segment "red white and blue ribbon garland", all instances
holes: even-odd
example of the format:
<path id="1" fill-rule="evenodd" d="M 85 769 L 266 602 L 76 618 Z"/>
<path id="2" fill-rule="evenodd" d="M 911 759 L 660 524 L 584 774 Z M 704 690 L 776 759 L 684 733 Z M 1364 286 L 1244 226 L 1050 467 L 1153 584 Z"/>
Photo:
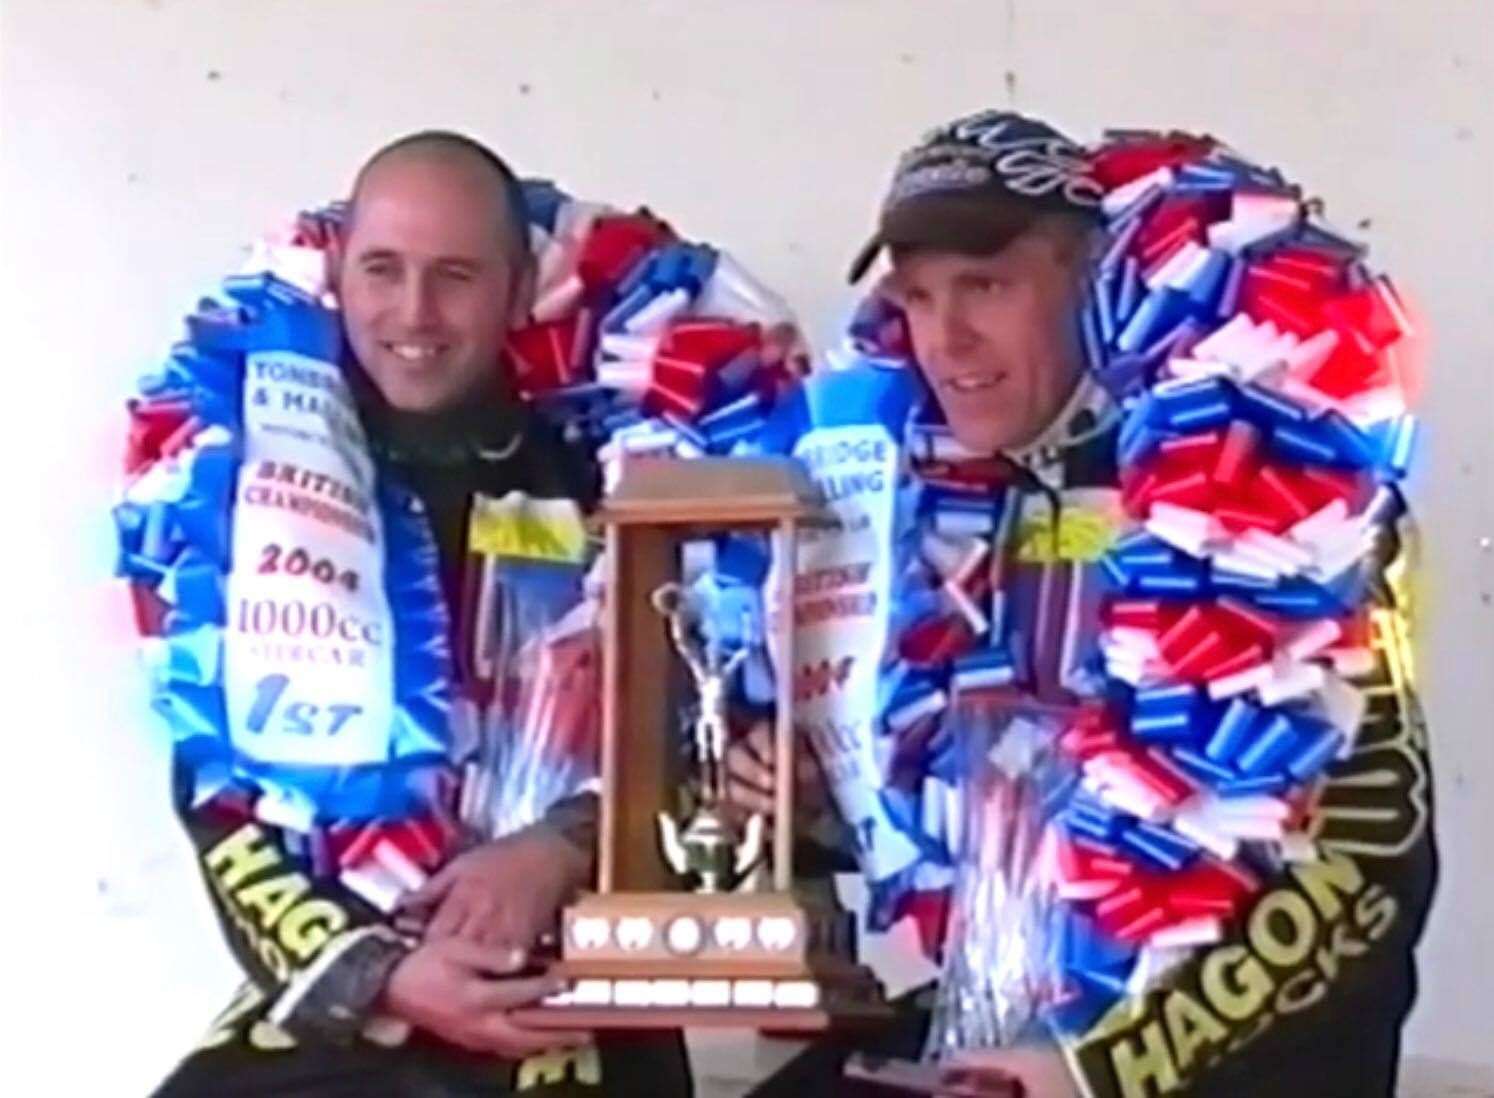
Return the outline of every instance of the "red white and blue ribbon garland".
<path id="1" fill-rule="evenodd" d="M 339 415 L 351 407 L 342 378 L 341 325 L 327 283 L 327 249 L 342 213 L 335 207 L 301 216 L 290 229 L 255 243 L 244 273 L 231 277 L 187 319 L 187 334 L 161 369 L 144 377 L 131 404 L 126 489 L 115 511 L 120 574 L 128 580 L 150 673 L 153 706 L 167 721 L 178 757 L 193 774 L 192 804 L 226 819 L 272 823 L 313 872 L 334 876 L 385 910 L 443 860 L 459 836 L 448 708 L 453 686 L 433 542 L 408 493 L 377 470 L 366 516 L 339 512 L 340 522 L 363 528 L 379 551 L 383 594 L 357 627 L 392 634 L 392 681 L 368 681 L 388 717 L 357 766 L 308 745 L 303 757 L 257 751 L 265 722 L 313 714 L 329 720 L 368 699 L 349 699 L 335 713 L 315 672 L 295 684 L 273 681 L 231 720 L 225 669 L 234 657 L 232 590 L 235 570 L 234 523 L 252 446 L 246 427 L 246 382 L 259 355 L 288 355 L 340 405 L 313 413 L 316 428 L 334 436 L 356 466 L 370 461 L 360 428 Z M 611 482 L 629 455 L 727 453 L 755 432 L 779 395 L 804 368 L 804 352 L 792 317 L 783 303 L 722 251 L 682 240 L 660 220 L 573 199 L 545 181 L 524 183 L 540 278 L 531 322 L 512 336 L 510 354 L 515 388 L 582 443 L 599 449 Z M 338 572 L 307 556 L 305 581 L 359 585 Z M 746 579 L 760 580 L 760 563 L 749 562 Z"/>

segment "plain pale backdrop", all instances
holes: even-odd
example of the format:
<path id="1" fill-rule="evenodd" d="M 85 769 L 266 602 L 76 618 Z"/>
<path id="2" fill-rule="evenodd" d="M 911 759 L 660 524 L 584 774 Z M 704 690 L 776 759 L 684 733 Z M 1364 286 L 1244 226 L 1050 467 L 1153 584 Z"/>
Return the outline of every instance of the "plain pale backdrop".
<path id="1" fill-rule="evenodd" d="M 1494 835 L 1494 547 L 1494 168 L 1494 3 L 1271 0 L 809 2 L 448 3 L 6 0 L 0 6 L 0 207 L 3 211 L 3 382 L 0 660 L 4 887 L 0 1010 L 6 1036 L 0 1076 L 37 1079 L 24 1094 L 141 1094 L 204 1029 L 235 978 L 167 808 L 163 746 L 146 717 L 122 596 L 111 580 L 108 520 L 123 425 L 119 405 L 133 377 L 163 351 L 195 295 L 235 262 L 244 241 L 301 206 L 339 195 L 362 158 L 389 137 L 428 125 L 463 129 L 494 144 L 527 173 L 552 175 L 581 196 L 652 205 L 688 234 L 726 245 L 788 297 L 819 341 L 835 330 L 850 301 L 842 271 L 865 232 L 896 152 L 929 124 L 979 105 L 1015 106 L 1045 115 L 1084 140 L 1108 126 L 1174 126 L 1212 131 L 1327 197 L 1330 219 L 1372 241 L 1375 259 L 1420 298 L 1437 339 L 1424 410 L 1428 437 L 1413 496 L 1427 531 L 1419 659 L 1434 739 L 1444 877 L 1422 962 L 1424 992 L 1409 1032 L 1413 1052 L 1494 1065 L 1489 1003 L 1494 916 L 1489 844 Z"/>

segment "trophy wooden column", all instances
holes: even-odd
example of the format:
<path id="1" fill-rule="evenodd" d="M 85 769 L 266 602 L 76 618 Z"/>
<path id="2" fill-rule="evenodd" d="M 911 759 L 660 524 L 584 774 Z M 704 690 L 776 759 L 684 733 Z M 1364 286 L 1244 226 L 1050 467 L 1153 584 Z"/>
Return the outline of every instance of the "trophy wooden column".
<path id="1" fill-rule="evenodd" d="M 672 560 L 678 545 L 666 529 L 643 525 L 626 528 L 609 520 L 606 530 L 607 588 L 604 596 L 602 777 L 603 789 L 597 856 L 600 893 L 674 888 L 673 876 L 663 861 L 657 842 L 637 840 L 654 833 L 656 816 L 673 776 L 669 735 L 627 734 L 624 730 L 665 730 L 669 719 L 670 683 L 676 678 L 671 651 L 653 637 L 664 625 L 650 602 L 650 593 L 677 575 Z"/>
<path id="2" fill-rule="evenodd" d="M 598 837 L 598 888 L 563 911 L 559 971 L 572 981 L 568 990 L 518 1014 L 524 1024 L 571 1028 L 735 1026 L 814 1031 L 842 1021 L 882 1019 L 886 1011 L 871 973 L 855 963 L 854 925 L 849 913 L 805 904 L 793 894 L 793 570 L 798 524 L 816 514 L 815 491 L 797 461 L 786 459 L 637 460 L 629 463 L 602 511 L 607 551 L 607 584 L 604 600 L 601 803 Z M 680 662 L 652 596 L 661 586 L 678 580 L 680 544 L 724 532 L 768 535 L 781 573 L 768 593 L 777 696 L 774 799 L 776 808 L 770 890 L 691 892 L 664 858 L 658 828 L 659 813 L 677 813 L 681 781 L 674 691 Z"/>

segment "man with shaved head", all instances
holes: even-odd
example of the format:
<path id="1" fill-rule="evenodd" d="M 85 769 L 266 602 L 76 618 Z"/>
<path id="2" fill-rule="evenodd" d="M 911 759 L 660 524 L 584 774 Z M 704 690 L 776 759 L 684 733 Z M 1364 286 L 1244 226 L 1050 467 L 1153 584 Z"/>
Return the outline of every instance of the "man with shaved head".
<path id="1" fill-rule="evenodd" d="M 330 878 L 307 885 L 343 927 L 305 966 L 283 978 L 254 946 L 254 925 L 265 907 L 224 883 L 225 865 L 257 854 L 232 849 L 231 827 L 193 803 L 194 764 L 176 760 L 176 805 L 195 846 L 227 939 L 250 979 L 203 1043 L 160 1088 L 159 1095 L 321 1095 L 688 1094 L 688 1070 L 679 1036 L 632 1034 L 594 1045 L 588 1035 L 527 1030 L 508 1015 L 560 988 L 531 958 L 570 895 L 588 883 L 596 799 L 587 795 L 560 802 L 539 823 L 495 842 L 478 835 L 390 917 Z M 346 373 L 375 455 L 421 499 L 438 549 L 441 582 L 449 614 L 459 697 L 472 678 L 475 593 L 463 587 L 474 501 L 520 492 L 537 499 L 570 500 L 586 510 L 596 501 L 597 475 L 589 459 L 532 416 L 510 391 L 503 364 L 510 332 L 529 315 L 534 281 L 523 195 L 514 172 L 485 146 L 458 134 L 430 131 L 404 137 L 376 153 L 358 173 L 330 262 L 346 336 Z"/>
<path id="2" fill-rule="evenodd" d="M 410 413 L 433 413 L 456 406 L 492 379 L 508 330 L 525 319 L 533 289 L 533 269 L 519 184 L 506 165 L 483 147 L 448 134 L 428 133 L 401 139 L 375 155 L 355 180 L 346 232 L 337 255 L 338 286 L 349 341 L 357 361 L 391 406 Z"/>

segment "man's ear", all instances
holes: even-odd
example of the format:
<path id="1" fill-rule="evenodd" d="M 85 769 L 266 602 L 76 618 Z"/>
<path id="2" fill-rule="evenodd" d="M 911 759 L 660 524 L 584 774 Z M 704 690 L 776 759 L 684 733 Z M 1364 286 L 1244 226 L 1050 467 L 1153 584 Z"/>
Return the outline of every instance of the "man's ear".
<path id="1" fill-rule="evenodd" d="M 1088 225 L 1068 230 L 1062 237 L 1065 261 L 1077 277 L 1082 280 L 1090 275 L 1106 244 L 1105 233 L 1099 229 Z"/>
<path id="2" fill-rule="evenodd" d="M 340 296 L 341 275 L 346 258 L 348 226 L 346 220 L 336 225 L 330 236 L 325 253 L 325 271 L 327 287 L 334 296 Z"/>
<path id="3" fill-rule="evenodd" d="M 507 331 L 513 331 L 526 325 L 533 311 L 537 286 L 537 265 L 532 258 L 524 263 L 511 292 L 507 321 Z"/>

